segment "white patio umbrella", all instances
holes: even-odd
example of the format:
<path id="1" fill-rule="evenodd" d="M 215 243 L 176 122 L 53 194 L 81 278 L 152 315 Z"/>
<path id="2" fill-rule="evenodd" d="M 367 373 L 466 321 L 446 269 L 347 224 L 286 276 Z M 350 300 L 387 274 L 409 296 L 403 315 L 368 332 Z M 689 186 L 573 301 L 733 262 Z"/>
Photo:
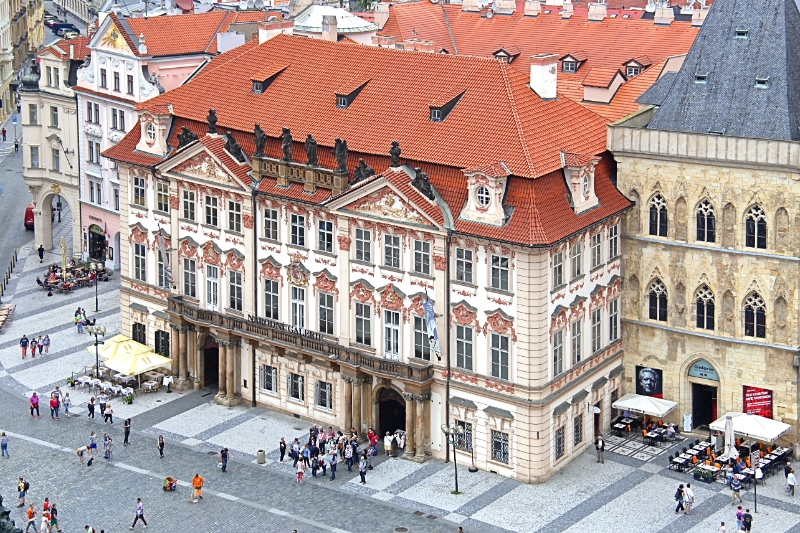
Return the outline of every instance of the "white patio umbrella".
<path id="1" fill-rule="evenodd" d="M 720 431 L 725 431 L 727 417 L 731 418 L 734 433 L 757 440 L 765 442 L 772 442 L 776 440 L 785 433 L 791 429 L 791 425 L 754 414 L 735 412 L 729 412 L 723 417 L 716 420 L 710 426 L 711 430 Z"/>
<path id="2" fill-rule="evenodd" d="M 739 453 L 735 444 L 735 433 L 733 423 L 733 417 L 729 414 L 725 416 L 725 434 L 724 441 L 725 449 L 723 455 L 720 459 L 725 460 L 739 457 Z"/>
<path id="3" fill-rule="evenodd" d="M 644 414 L 659 418 L 664 416 L 676 408 L 677 402 L 670 401 L 664 399 L 630 393 L 624 396 L 612 404 L 613 408 Z"/>

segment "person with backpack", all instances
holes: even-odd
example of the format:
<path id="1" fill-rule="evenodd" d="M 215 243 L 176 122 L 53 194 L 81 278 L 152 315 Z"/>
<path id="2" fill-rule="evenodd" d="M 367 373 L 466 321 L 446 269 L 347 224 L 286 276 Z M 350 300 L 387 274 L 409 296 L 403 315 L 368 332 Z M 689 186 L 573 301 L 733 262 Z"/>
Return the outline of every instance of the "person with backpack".
<path id="1" fill-rule="evenodd" d="M 737 532 L 741 530 L 742 528 L 742 518 L 744 513 L 743 509 L 741 505 L 739 505 L 736 510 L 735 515 L 736 522 L 737 524 Z"/>
<path id="2" fill-rule="evenodd" d="M 751 530 L 753 518 L 752 513 L 751 515 L 749 507 L 745 512 L 742 518 L 742 528 L 745 532 L 749 533 Z"/>
<path id="3" fill-rule="evenodd" d="M 685 512 L 684 501 L 684 488 L 683 484 L 680 484 L 675 494 L 674 498 L 678 503 L 674 513 L 678 514 L 680 510 Z"/>
<path id="4" fill-rule="evenodd" d="M 23 507 L 25 504 L 25 500 L 26 494 L 30 486 L 28 482 L 21 477 L 19 479 L 17 487 L 18 491 L 19 503 L 17 507 Z"/>
<path id="5" fill-rule="evenodd" d="M 141 520 L 143 523 L 145 528 L 147 527 L 147 523 L 144 516 L 143 505 L 140 498 L 137 498 L 136 501 L 137 502 L 136 509 L 136 514 L 133 523 L 130 527 L 131 530 L 133 530 L 137 522 L 137 521 Z"/>

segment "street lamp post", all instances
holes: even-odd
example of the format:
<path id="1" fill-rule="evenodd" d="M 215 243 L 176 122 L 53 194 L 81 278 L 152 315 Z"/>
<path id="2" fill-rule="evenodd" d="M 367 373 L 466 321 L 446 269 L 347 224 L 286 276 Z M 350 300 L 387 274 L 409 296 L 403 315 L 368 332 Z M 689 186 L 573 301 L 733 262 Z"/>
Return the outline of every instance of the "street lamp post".
<path id="1" fill-rule="evenodd" d="M 106 330 L 105 326 L 100 325 L 100 326 L 93 325 L 86 327 L 88 333 L 95 336 L 96 360 L 96 378 L 100 380 L 99 369 L 99 345 L 105 344 L 103 341 L 99 341 L 98 336 L 105 336 Z"/>
<path id="2" fill-rule="evenodd" d="M 445 435 L 446 441 L 453 446 L 453 460 L 455 475 L 455 490 L 451 494 L 460 494 L 458 484 L 458 475 L 456 453 L 457 436 L 464 436 L 465 430 L 463 426 L 453 423 L 449 428 L 445 423 L 440 426 Z"/>
<path id="3" fill-rule="evenodd" d="M 99 312 L 98 286 L 99 279 L 98 274 L 98 263 L 90 263 L 90 270 L 95 273 L 95 277 L 94 282 L 96 290 L 96 301 L 95 312 Z"/>

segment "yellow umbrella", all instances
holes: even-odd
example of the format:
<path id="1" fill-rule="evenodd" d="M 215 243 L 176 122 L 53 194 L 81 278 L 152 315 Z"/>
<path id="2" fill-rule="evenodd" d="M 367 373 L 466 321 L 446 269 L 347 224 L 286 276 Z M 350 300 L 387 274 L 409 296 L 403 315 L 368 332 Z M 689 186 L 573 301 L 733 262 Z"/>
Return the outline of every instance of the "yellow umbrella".
<path id="1" fill-rule="evenodd" d="M 106 360 L 106 367 L 128 376 L 138 375 L 151 370 L 161 367 L 171 367 L 171 359 L 167 358 L 148 350 L 146 353 L 137 353 L 133 352 L 120 355 L 114 358 Z"/>
<path id="2" fill-rule="evenodd" d="M 132 340 L 124 335 L 119 334 L 111 338 L 103 340 L 104 344 L 98 347 L 99 357 L 103 360 L 111 359 L 124 354 L 132 352 L 136 353 L 138 351 L 143 353 L 151 351 L 147 346 Z M 94 343 L 85 348 L 93 357 L 96 353 Z"/>

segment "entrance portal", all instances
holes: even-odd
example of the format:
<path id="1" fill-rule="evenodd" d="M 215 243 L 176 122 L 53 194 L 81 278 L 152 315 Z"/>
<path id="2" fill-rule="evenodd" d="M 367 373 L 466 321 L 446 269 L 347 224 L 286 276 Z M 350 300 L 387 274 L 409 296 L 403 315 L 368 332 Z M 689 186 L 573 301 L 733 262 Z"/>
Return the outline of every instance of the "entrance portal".
<path id="1" fill-rule="evenodd" d="M 708 425 L 712 422 L 717 419 L 717 387 L 692 383 L 693 410 L 693 426 L 696 428 L 702 425 Z"/>
<path id="2" fill-rule="evenodd" d="M 379 412 L 377 433 L 381 435 L 388 431 L 394 433 L 397 429 L 406 430 L 405 424 L 406 412 L 405 401 L 399 393 L 392 389 L 388 388 L 384 388 L 379 392 L 378 399 L 378 406 Z"/>
<path id="3" fill-rule="evenodd" d="M 95 224 L 91 224 L 88 229 L 88 248 L 89 258 L 98 261 L 105 261 L 105 257 L 107 242 L 102 228 Z"/>
<path id="4" fill-rule="evenodd" d="M 203 385 L 205 387 L 215 386 L 218 385 L 219 370 L 219 349 L 217 343 L 211 336 L 207 336 L 204 343 L 203 372 L 204 372 Z"/>

